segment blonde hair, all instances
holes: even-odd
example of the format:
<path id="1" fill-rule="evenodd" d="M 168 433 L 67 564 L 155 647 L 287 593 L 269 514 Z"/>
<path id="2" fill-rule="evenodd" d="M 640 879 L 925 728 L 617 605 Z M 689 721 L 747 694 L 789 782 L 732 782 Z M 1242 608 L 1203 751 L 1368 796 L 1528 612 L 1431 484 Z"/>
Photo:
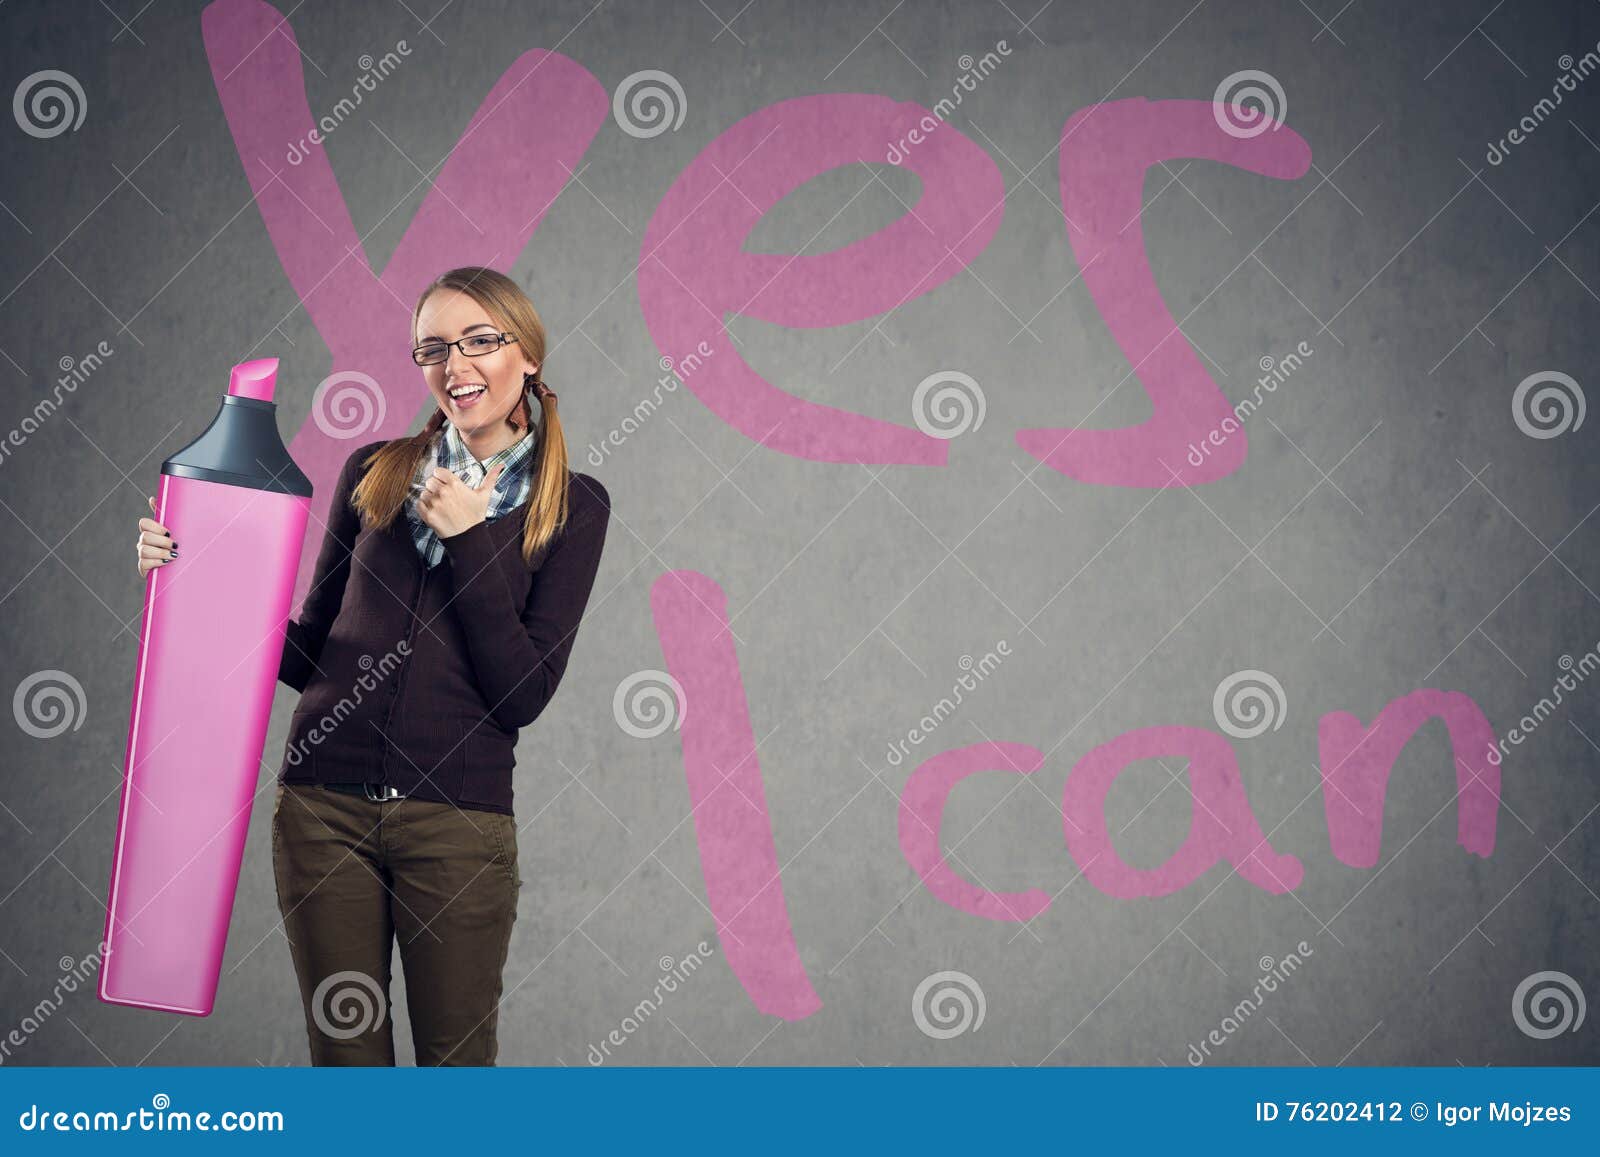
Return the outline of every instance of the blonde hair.
<path id="1" fill-rule="evenodd" d="M 545 328 L 531 300 L 511 278 L 491 268 L 468 266 L 448 270 L 429 284 L 420 296 L 413 313 L 412 334 L 415 341 L 417 320 L 428 297 L 440 289 L 463 293 L 481 305 L 500 329 L 513 335 L 523 353 L 540 368 L 525 378 L 524 397 L 505 421 L 515 431 L 525 431 L 533 420 L 531 407 L 536 396 L 542 409 L 542 427 L 532 468 L 532 482 L 522 537 L 522 558 L 528 563 L 567 523 L 568 456 L 555 396 L 534 388 L 542 385 L 546 340 Z M 403 508 L 416 475 L 429 452 L 430 442 L 448 420 L 443 409 L 437 409 L 419 434 L 393 440 L 371 453 L 361 465 L 369 468 L 352 493 L 351 503 L 374 527 L 387 529 Z"/>

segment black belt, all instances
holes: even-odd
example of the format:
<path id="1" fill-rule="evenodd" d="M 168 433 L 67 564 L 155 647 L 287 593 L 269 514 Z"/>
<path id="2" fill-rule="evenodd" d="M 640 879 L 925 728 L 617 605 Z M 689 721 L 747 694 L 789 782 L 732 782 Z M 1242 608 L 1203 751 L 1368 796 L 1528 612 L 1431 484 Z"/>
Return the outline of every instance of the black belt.
<path id="1" fill-rule="evenodd" d="M 405 798 L 407 793 L 402 793 L 387 784 L 359 782 L 329 782 L 322 785 L 327 789 L 360 796 L 374 802 L 380 802 Z"/>

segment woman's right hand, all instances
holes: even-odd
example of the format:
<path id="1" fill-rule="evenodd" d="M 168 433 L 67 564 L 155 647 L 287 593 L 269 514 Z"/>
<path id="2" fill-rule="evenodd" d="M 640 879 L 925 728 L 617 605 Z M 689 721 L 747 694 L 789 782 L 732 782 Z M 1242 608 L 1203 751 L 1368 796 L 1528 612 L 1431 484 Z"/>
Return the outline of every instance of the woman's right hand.
<path id="1" fill-rule="evenodd" d="M 150 571 L 165 564 L 177 556 L 177 545 L 170 536 L 168 529 L 151 518 L 140 518 L 139 523 L 139 535 L 137 549 L 140 578 L 146 578 Z M 152 495 L 149 499 L 152 515 L 156 512 L 155 499 Z"/>

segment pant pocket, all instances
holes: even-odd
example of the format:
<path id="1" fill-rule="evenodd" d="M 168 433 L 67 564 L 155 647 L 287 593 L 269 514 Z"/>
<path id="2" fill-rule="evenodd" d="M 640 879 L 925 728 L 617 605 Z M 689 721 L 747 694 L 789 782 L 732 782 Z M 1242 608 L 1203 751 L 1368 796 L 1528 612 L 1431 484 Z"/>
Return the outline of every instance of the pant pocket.
<path id="1" fill-rule="evenodd" d="M 514 888 L 520 889 L 521 881 L 517 842 L 517 829 L 514 817 L 491 812 L 492 819 L 491 828 L 493 832 L 497 849 L 497 860 Z"/>
<path id="2" fill-rule="evenodd" d="M 286 919 L 290 910 L 287 897 L 291 887 L 290 875 L 292 868 L 285 851 L 283 829 L 284 819 L 282 808 L 284 788 L 280 785 L 271 822 L 271 845 L 275 896 L 280 916 Z"/>

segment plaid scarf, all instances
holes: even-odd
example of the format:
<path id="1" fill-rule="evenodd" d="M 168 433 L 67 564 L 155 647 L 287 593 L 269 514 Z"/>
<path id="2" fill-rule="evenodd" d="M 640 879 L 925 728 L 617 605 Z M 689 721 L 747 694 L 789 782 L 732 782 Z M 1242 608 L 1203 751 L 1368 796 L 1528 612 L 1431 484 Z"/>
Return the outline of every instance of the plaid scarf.
<path id="1" fill-rule="evenodd" d="M 415 497 L 435 467 L 443 466 L 474 489 L 480 485 L 489 471 L 498 463 L 506 464 L 490 498 L 485 520 L 491 523 L 526 500 L 532 484 L 532 468 L 538 437 L 538 409 L 534 407 L 535 425 L 516 442 L 481 463 L 473 457 L 453 423 L 447 421 L 440 432 L 436 434 L 413 482 L 411 494 L 405 504 L 413 539 L 426 567 L 431 569 L 443 560 L 444 548 L 436 533 L 418 517 L 415 508 Z"/>

